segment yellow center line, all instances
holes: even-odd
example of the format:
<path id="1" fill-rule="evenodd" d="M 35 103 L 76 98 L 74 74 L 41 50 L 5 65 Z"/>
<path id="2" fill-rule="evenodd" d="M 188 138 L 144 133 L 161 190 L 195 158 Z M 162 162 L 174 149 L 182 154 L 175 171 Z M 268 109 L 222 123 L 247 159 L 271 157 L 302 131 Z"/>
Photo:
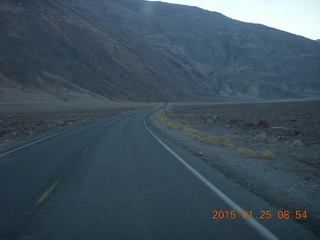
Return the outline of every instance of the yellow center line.
<path id="1" fill-rule="evenodd" d="M 55 188 L 56 188 L 59 183 L 58 181 L 57 181 L 53 183 L 41 197 L 36 201 L 36 205 L 42 204 L 54 189 Z"/>
<path id="2" fill-rule="evenodd" d="M 88 150 L 90 148 L 87 148 L 83 150 L 82 153 L 83 154 L 85 154 Z"/>

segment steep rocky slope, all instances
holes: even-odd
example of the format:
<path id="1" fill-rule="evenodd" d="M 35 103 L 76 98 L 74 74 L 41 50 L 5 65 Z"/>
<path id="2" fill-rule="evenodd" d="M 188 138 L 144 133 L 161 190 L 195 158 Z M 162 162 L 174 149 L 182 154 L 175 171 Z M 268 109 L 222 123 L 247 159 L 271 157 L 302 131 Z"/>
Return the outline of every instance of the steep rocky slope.
<path id="1" fill-rule="evenodd" d="M 315 41 L 259 25 L 245 23 L 233 20 L 215 12 L 206 11 L 198 8 L 155 2 L 147 2 L 143 0 L 61 0 L 43 1 L 1 0 L 0 5 L 0 73 L 13 84 L 48 94 L 65 101 L 73 101 L 72 95 L 79 92 L 79 99 L 84 96 L 99 100 L 170 101 L 200 99 L 205 96 L 222 96 L 246 98 L 283 98 L 320 96 L 320 45 Z M 8 89 L 2 76 L 1 80 L 0 99 L 5 100 L 5 93 Z"/>

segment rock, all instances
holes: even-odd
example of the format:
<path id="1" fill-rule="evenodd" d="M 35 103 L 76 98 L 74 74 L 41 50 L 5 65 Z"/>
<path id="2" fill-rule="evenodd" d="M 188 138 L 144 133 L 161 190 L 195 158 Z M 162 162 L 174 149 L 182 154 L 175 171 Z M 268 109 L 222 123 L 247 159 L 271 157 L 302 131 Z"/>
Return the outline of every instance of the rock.
<path id="1" fill-rule="evenodd" d="M 17 128 L 15 129 L 20 130 L 27 130 L 27 127 L 22 125 L 19 125 L 15 127 Z"/>
<path id="2" fill-rule="evenodd" d="M 40 121 L 36 123 L 37 126 L 41 126 L 45 124 L 45 122 L 44 121 Z"/>
<path id="3" fill-rule="evenodd" d="M 227 122 L 234 125 L 236 125 L 238 124 L 238 120 L 236 119 L 232 119 Z"/>
<path id="4" fill-rule="evenodd" d="M 12 142 L 8 139 L 6 139 L 2 142 L 5 144 L 10 144 Z"/>
<path id="5" fill-rule="evenodd" d="M 205 154 L 201 152 L 199 152 L 198 155 L 202 157 L 203 156 L 205 156 Z"/>
<path id="6" fill-rule="evenodd" d="M 249 127 L 254 127 L 256 125 L 253 123 L 247 123 L 245 124 L 244 125 L 244 126 Z"/>
<path id="7" fill-rule="evenodd" d="M 2 129 L 0 132 L 0 136 L 7 134 L 12 132 L 12 129 Z"/>
<path id="8" fill-rule="evenodd" d="M 295 136 L 303 134 L 302 133 L 302 131 L 300 130 L 295 130 L 294 133 Z"/>
<path id="9" fill-rule="evenodd" d="M 268 128 L 269 126 L 269 122 L 265 120 L 262 120 L 258 122 L 258 127 L 263 128 Z"/>

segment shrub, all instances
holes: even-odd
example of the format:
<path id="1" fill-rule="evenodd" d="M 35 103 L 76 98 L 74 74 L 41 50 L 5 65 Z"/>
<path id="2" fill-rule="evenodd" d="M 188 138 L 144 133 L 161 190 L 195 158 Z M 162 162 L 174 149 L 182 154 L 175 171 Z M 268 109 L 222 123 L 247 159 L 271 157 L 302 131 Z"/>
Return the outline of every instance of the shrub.
<path id="1" fill-rule="evenodd" d="M 213 145 L 217 146 L 226 147 L 231 145 L 230 142 L 230 136 L 226 135 L 222 136 L 216 136 L 210 135 L 202 139 L 203 142 L 208 145 Z"/>
<path id="2" fill-rule="evenodd" d="M 214 120 L 210 118 L 204 121 L 206 122 L 204 123 L 209 124 L 213 124 Z"/>
<path id="3" fill-rule="evenodd" d="M 295 140 L 292 142 L 294 146 L 302 146 L 303 144 L 304 143 L 300 140 Z"/>
<path id="4" fill-rule="evenodd" d="M 254 158 L 269 159 L 273 159 L 275 158 L 275 154 L 270 150 L 266 149 L 263 149 L 257 152 L 256 152 L 249 148 L 238 148 L 238 152 L 250 158 Z"/>
<path id="5" fill-rule="evenodd" d="M 189 113 L 185 114 L 184 116 L 189 119 L 192 118 L 193 118 L 193 114 Z"/>
<path id="6" fill-rule="evenodd" d="M 260 134 L 256 134 L 254 138 L 255 141 L 261 142 L 266 141 L 268 137 L 267 137 L 266 133 L 258 133 Z"/>
<path id="7" fill-rule="evenodd" d="M 262 149 L 258 154 L 258 158 L 267 159 L 273 159 L 275 158 L 275 154 L 270 150 L 266 149 Z"/>
<path id="8" fill-rule="evenodd" d="M 170 129 L 175 130 L 181 130 L 183 128 L 183 124 L 180 122 L 175 122 L 168 120 L 165 122 L 165 126 Z"/>
<path id="9" fill-rule="evenodd" d="M 88 123 L 92 121 L 92 119 L 90 118 L 86 118 L 82 120 L 82 123 Z"/>
<path id="10" fill-rule="evenodd" d="M 35 136 L 35 133 L 33 131 L 29 131 L 28 134 L 30 136 Z"/>
<path id="11" fill-rule="evenodd" d="M 210 135 L 206 137 L 204 132 L 198 130 L 193 128 L 192 126 L 186 126 L 180 121 L 173 121 L 169 119 L 165 116 L 167 114 L 163 114 L 163 111 L 159 113 L 154 115 L 154 118 L 160 121 L 163 125 L 169 129 L 174 130 L 182 130 L 183 134 L 192 138 L 195 140 L 198 140 L 204 142 L 205 144 L 226 147 L 232 145 L 228 142 L 230 142 L 230 136 L 227 135 L 223 136 L 214 136 Z"/>
<path id="12" fill-rule="evenodd" d="M 255 158 L 255 156 L 256 156 L 254 151 L 252 149 L 246 148 L 238 148 L 238 151 L 239 153 L 244 155 L 250 158 Z"/>
<path id="13" fill-rule="evenodd" d="M 183 128 L 183 124 L 180 122 L 176 122 L 172 121 L 165 116 L 167 114 L 163 114 L 163 112 L 161 112 L 159 113 L 154 115 L 154 118 L 160 121 L 163 125 L 169 129 L 176 130 L 181 130 Z"/>
<path id="14" fill-rule="evenodd" d="M 168 115 L 169 111 L 166 109 L 162 111 L 161 114 L 165 115 L 166 117 Z"/>
<path id="15" fill-rule="evenodd" d="M 183 126 L 182 130 L 183 130 L 184 135 L 189 136 L 196 140 L 199 140 L 203 138 L 204 137 L 204 133 L 190 126 Z"/>

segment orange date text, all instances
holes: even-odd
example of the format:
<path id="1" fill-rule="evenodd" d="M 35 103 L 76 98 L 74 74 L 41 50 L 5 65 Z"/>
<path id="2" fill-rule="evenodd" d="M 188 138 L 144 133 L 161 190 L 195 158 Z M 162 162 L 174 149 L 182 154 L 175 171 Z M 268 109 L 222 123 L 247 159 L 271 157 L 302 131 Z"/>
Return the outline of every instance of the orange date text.
<path id="1" fill-rule="evenodd" d="M 212 214 L 212 219 L 246 219 L 250 218 L 261 219 L 270 219 L 274 218 L 281 219 L 306 219 L 307 217 L 307 211 L 298 210 L 296 211 L 281 210 L 272 212 L 272 211 L 267 210 L 263 210 L 259 212 L 249 211 L 244 211 L 240 212 L 234 211 L 229 211 L 216 210 L 212 211 L 213 215 Z"/>

